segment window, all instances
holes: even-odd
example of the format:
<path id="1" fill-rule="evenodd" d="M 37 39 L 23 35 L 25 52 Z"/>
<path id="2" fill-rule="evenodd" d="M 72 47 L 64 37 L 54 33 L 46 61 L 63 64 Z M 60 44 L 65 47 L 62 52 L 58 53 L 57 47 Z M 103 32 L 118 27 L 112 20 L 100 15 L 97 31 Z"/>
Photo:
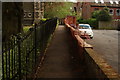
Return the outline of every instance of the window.
<path id="1" fill-rule="evenodd" d="M 28 13 L 28 17 L 32 17 L 32 13 Z"/>
<path id="2" fill-rule="evenodd" d="M 24 19 L 26 17 L 26 13 L 24 13 Z"/>
<path id="3" fill-rule="evenodd" d="M 35 5 L 36 10 L 39 10 L 39 2 L 36 2 Z"/>
<path id="4" fill-rule="evenodd" d="M 36 12 L 35 14 L 35 18 L 39 18 L 39 12 Z"/>
<path id="5" fill-rule="evenodd" d="M 114 14 L 114 10 L 112 9 L 109 10 L 110 15 L 113 15 Z"/>
<path id="6" fill-rule="evenodd" d="M 94 11 L 99 10 L 99 8 L 94 8 Z"/>
<path id="7" fill-rule="evenodd" d="M 74 9 L 75 13 L 77 10 L 75 6 Z"/>
<path id="8" fill-rule="evenodd" d="M 120 9 L 116 9 L 116 15 L 119 16 L 120 16 Z"/>
<path id="9" fill-rule="evenodd" d="M 79 25 L 79 29 L 90 29 L 90 26 L 86 25 Z"/>

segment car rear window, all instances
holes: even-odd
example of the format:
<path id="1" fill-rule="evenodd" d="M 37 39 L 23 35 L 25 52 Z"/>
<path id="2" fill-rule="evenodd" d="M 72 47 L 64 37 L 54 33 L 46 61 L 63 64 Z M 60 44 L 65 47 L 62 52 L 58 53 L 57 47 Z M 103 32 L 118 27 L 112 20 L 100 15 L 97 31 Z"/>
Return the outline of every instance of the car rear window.
<path id="1" fill-rule="evenodd" d="M 89 29 L 90 27 L 91 26 L 85 25 L 79 25 L 79 29 Z"/>

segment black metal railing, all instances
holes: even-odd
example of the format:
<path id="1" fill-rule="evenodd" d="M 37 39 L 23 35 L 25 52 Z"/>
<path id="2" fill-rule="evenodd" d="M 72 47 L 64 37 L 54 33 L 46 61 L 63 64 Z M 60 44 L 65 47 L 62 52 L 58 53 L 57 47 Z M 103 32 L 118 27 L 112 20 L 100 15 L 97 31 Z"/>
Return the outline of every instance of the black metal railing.
<path id="1" fill-rule="evenodd" d="M 47 44 L 49 41 L 51 34 L 53 34 L 54 31 L 56 27 L 57 22 L 57 18 L 52 19 L 48 20 L 42 24 L 37 24 L 36 26 L 36 24 L 31 28 L 29 30 L 26 35 L 22 34 L 18 34 L 13 36 L 8 40 L 10 41 L 3 42 L 2 45 L 2 78 L 3 80 L 7 80 L 11 79 L 12 80 L 19 80 L 24 79 L 31 78 L 34 73 L 35 73 L 38 66 L 39 62 L 43 56 L 44 54 L 44 52 L 47 46 Z"/>

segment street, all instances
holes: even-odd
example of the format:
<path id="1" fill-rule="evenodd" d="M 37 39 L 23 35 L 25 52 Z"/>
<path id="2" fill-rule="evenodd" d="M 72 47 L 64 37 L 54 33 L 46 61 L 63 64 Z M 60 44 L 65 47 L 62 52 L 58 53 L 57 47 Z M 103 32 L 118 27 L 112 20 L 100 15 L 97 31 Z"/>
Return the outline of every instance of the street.
<path id="1" fill-rule="evenodd" d="M 86 40 L 86 42 L 87 42 L 92 45 L 93 45 L 93 49 L 107 61 L 109 65 L 111 65 L 113 68 L 114 69 L 118 72 L 120 68 L 120 64 L 118 56 L 119 56 L 118 53 L 118 34 L 120 37 L 120 35 L 119 31 L 115 30 L 93 30 L 94 35 L 93 39 L 89 40 Z M 119 69 L 118 67 L 119 65 Z"/>

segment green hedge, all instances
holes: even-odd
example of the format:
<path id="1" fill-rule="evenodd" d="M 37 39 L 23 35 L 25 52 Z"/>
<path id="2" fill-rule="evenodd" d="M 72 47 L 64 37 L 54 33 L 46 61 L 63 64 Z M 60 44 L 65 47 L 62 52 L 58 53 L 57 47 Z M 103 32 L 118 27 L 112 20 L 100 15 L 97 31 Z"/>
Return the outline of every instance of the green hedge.
<path id="1" fill-rule="evenodd" d="M 81 19 L 79 19 L 76 21 L 80 24 L 90 24 L 92 28 L 93 27 L 94 29 L 98 29 L 98 22 L 95 18 L 91 18 L 86 20 L 79 18 Z"/>

